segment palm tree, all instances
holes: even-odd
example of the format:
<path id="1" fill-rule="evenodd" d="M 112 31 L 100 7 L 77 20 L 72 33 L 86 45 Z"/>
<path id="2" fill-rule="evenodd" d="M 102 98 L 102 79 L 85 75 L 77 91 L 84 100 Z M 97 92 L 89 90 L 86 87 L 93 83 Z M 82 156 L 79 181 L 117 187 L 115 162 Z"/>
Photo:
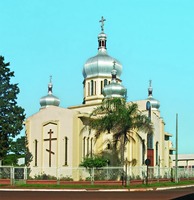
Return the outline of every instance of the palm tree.
<path id="1" fill-rule="evenodd" d="M 124 154 L 126 145 L 129 141 L 134 140 L 132 133 L 138 134 L 139 131 L 142 131 L 146 133 L 150 133 L 153 132 L 153 128 L 150 119 L 145 115 L 141 113 L 138 109 L 138 105 L 135 103 L 130 102 L 128 104 L 124 98 L 105 98 L 102 102 L 102 104 L 98 107 L 91 113 L 89 127 L 95 130 L 96 130 L 96 138 L 97 138 L 102 134 L 108 132 L 113 134 L 113 149 L 115 149 L 116 150 L 119 146 L 121 149 L 121 160 L 122 166 L 124 163 Z"/>

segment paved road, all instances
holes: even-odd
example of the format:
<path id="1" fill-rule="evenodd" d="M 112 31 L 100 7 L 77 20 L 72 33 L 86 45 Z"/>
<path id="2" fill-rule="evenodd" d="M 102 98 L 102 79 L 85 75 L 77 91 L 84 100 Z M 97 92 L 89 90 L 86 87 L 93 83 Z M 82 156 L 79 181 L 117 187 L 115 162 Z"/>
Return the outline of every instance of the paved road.
<path id="1" fill-rule="evenodd" d="M 125 192 L 117 191 L 105 191 L 107 192 L 99 191 L 56 191 L 58 192 L 50 191 L 0 191 L 0 200 L 54 200 L 103 200 L 101 199 L 110 200 L 130 200 L 128 199 L 135 200 L 143 199 L 146 200 L 171 200 L 185 200 L 183 199 L 190 200 L 190 199 L 194 200 L 194 187 L 188 187 L 190 188 L 173 189 L 169 190 L 155 191 L 133 192 L 129 192 L 123 191 Z"/>

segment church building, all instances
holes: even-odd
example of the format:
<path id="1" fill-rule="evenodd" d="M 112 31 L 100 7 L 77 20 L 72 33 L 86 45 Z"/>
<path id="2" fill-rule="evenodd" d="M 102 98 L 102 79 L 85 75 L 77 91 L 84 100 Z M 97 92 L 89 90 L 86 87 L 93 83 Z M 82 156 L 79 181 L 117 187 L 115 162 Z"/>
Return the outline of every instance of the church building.
<path id="1" fill-rule="evenodd" d="M 60 99 L 53 95 L 53 85 L 51 77 L 48 86 L 48 94 L 40 99 L 40 110 L 36 113 L 26 119 L 25 123 L 26 133 L 28 141 L 29 149 L 33 156 L 33 160 L 30 164 L 31 172 L 31 176 L 43 173 L 58 176 L 62 173 L 58 169 L 65 171 L 68 176 L 73 176 L 71 169 L 78 167 L 85 156 L 91 156 L 109 148 L 110 144 L 106 141 L 111 138 L 111 134 L 105 134 L 95 141 L 95 131 L 90 129 L 87 125 L 90 114 L 94 109 L 101 104 L 103 98 L 116 97 L 126 98 L 127 94 L 127 90 L 122 84 L 121 76 L 122 72 L 122 64 L 116 59 L 107 54 L 107 36 L 104 31 L 104 20 L 103 16 L 100 21 L 101 25 L 101 31 L 98 37 L 98 50 L 97 55 L 88 59 L 83 66 L 83 100 L 81 104 L 66 108 L 60 107 Z M 145 166 L 145 160 L 149 157 L 151 166 L 170 167 L 171 163 L 170 155 L 172 152 L 172 144 L 170 140 L 171 134 L 165 132 L 165 123 L 163 119 L 160 115 L 160 102 L 153 98 L 153 92 L 151 80 L 148 89 L 148 97 L 143 100 L 136 101 L 139 109 L 145 115 L 150 117 L 154 127 L 154 134 L 146 134 L 142 132 L 137 133 L 139 136 L 134 135 L 135 142 L 128 142 L 125 152 L 125 158 L 129 161 L 136 160 L 135 167 Z M 73 179 L 79 179 L 78 176 Z"/>

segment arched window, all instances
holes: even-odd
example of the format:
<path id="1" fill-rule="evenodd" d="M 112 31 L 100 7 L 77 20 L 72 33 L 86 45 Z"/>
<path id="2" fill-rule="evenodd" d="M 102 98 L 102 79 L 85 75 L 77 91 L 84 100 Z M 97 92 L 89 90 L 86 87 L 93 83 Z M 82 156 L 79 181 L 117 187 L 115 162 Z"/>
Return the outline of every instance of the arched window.
<path id="1" fill-rule="evenodd" d="M 92 158 L 93 146 L 93 138 L 91 138 L 90 141 L 91 145 L 90 143 L 90 155 Z"/>
<path id="2" fill-rule="evenodd" d="M 149 149 L 153 149 L 153 134 L 149 133 L 148 135 L 147 133 L 147 148 Z"/>
<path id="3" fill-rule="evenodd" d="M 89 154 L 89 136 L 87 139 L 87 157 Z"/>
<path id="4" fill-rule="evenodd" d="M 103 47 L 106 48 L 106 40 L 99 40 L 98 45 L 99 43 L 99 48 Z"/>
<path id="5" fill-rule="evenodd" d="M 106 78 L 104 81 L 104 87 L 108 84 L 108 80 Z"/>
<path id="6" fill-rule="evenodd" d="M 94 82 L 95 81 L 91 80 L 91 95 L 94 95 Z"/>
<path id="7" fill-rule="evenodd" d="M 103 81 L 101 81 L 101 93 L 102 95 L 103 85 Z"/>
<path id="8" fill-rule="evenodd" d="M 107 145 L 107 149 L 109 149 L 110 151 L 111 146 L 109 142 Z"/>

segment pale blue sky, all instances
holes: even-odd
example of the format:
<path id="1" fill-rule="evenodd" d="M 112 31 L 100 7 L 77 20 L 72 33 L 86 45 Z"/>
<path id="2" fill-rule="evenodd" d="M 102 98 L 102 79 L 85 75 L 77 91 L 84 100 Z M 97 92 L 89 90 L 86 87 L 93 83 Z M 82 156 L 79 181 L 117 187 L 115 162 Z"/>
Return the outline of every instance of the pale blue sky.
<path id="1" fill-rule="evenodd" d="M 194 47 L 194 0 L 188 0 L 80 0 L 0 0 L 0 6 L 1 10 L 0 15 L 0 55 L 5 56 L 5 61 L 11 63 L 11 69 L 16 72 L 13 81 L 18 83 L 21 91 L 18 97 L 18 104 L 25 108 L 27 117 L 38 111 L 40 107 L 39 102 L 39 98 L 47 94 L 47 86 L 49 79 L 49 75 L 53 75 L 53 93 L 60 98 L 62 107 L 66 107 L 81 104 L 83 97 L 82 80 L 83 82 L 82 69 L 84 64 L 89 57 L 96 55 L 97 51 L 97 36 L 100 32 L 100 26 L 99 21 L 102 15 L 106 18 L 105 27 L 105 32 L 108 36 L 107 41 L 107 45 L 108 53 L 119 60 L 123 66 L 123 72 L 121 77 L 123 84 L 128 90 L 128 101 L 133 101 L 147 98 L 147 90 L 150 78 L 152 79 L 153 93 L 154 97 L 160 101 L 161 105 L 160 110 L 166 124 L 165 130 L 173 135 L 172 141 L 175 141 L 175 121 L 176 113 L 179 113 L 179 153 L 194 153 L 194 149 L 193 145 L 194 139 Z"/>

